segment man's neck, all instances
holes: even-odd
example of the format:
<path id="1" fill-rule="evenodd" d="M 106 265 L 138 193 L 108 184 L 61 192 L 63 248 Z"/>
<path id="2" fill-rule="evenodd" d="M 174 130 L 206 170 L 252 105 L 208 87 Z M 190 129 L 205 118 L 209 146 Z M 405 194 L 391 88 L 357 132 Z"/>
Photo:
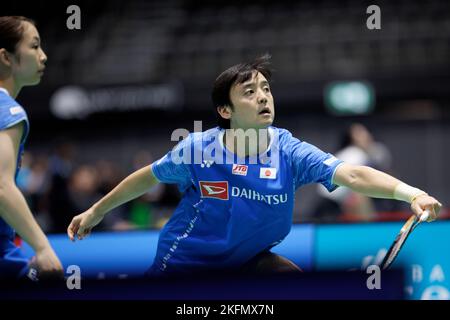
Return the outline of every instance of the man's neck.
<path id="1" fill-rule="evenodd" d="M 231 128 L 233 129 L 226 130 L 223 136 L 223 141 L 224 145 L 227 149 L 240 157 L 257 156 L 255 155 L 263 154 L 268 148 L 270 144 L 270 139 L 271 139 L 268 128 L 262 129 L 243 129 Z"/>

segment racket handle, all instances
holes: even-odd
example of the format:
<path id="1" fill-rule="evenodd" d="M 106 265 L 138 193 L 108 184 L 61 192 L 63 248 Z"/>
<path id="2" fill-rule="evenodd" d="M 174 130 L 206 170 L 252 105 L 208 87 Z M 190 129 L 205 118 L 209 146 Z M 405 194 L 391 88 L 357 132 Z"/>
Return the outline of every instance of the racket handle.
<path id="1" fill-rule="evenodd" d="M 420 221 L 423 222 L 427 220 L 430 214 L 430 211 L 429 210 L 425 210 L 421 216 L 420 217 Z"/>

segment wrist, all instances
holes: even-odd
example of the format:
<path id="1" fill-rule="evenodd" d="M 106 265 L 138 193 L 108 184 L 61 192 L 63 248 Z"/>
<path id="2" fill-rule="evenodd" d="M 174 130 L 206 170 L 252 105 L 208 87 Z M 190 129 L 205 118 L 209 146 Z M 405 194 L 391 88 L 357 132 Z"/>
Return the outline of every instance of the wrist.
<path id="1" fill-rule="evenodd" d="M 404 201 L 410 203 L 411 203 L 420 196 L 428 194 L 424 191 L 413 187 L 401 182 L 395 187 L 394 192 L 394 199 Z"/>
<path id="2" fill-rule="evenodd" d="M 42 253 L 49 250 L 53 250 L 52 249 L 49 242 L 47 241 L 44 243 L 40 244 L 34 248 L 35 253 L 38 254 Z"/>
<path id="3" fill-rule="evenodd" d="M 93 214 L 98 217 L 103 217 L 105 214 L 104 210 L 102 210 L 100 206 L 98 204 L 94 204 L 91 209 Z"/>
<path id="4" fill-rule="evenodd" d="M 418 194 L 411 199 L 411 203 L 412 203 L 418 198 L 422 196 L 428 196 L 428 194 L 426 193 L 420 193 L 422 194 Z"/>

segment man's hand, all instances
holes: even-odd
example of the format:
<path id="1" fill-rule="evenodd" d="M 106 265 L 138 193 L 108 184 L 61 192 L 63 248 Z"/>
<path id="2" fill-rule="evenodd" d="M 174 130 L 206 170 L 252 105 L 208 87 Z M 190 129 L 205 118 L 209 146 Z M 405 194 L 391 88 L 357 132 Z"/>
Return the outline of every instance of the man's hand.
<path id="1" fill-rule="evenodd" d="M 422 194 L 414 199 L 411 204 L 411 208 L 414 213 L 419 217 L 421 217 L 425 210 L 429 210 L 429 215 L 427 220 L 425 221 L 430 222 L 434 221 L 437 217 L 442 206 L 442 204 L 434 198 L 426 194 Z"/>
<path id="2" fill-rule="evenodd" d="M 67 234 L 71 241 L 75 241 L 76 237 L 80 240 L 89 235 L 93 227 L 100 223 L 105 215 L 98 214 L 92 207 L 84 212 L 74 217 L 67 230 Z"/>

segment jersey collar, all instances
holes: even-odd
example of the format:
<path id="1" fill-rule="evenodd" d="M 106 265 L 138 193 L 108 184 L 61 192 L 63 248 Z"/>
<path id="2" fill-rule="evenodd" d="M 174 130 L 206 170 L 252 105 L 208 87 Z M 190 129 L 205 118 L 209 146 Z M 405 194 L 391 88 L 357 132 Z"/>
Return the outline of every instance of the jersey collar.
<path id="1" fill-rule="evenodd" d="M 271 148 L 272 144 L 274 140 L 274 128 L 272 127 L 268 127 L 269 137 L 270 135 L 270 141 L 268 146 L 266 150 L 262 153 L 260 154 L 264 154 L 268 152 Z M 234 154 L 234 153 L 227 149 L 223 143 L 223 137 L 226 131 L 226 129 L 221 129 L 221 130 L 219 134 L 219 142 L 222 149 L 232 154 Z"/>
<path id="2" fill-rule="evenodd" d="M 6 91 L 8 90 L 2 87 L 0 87 L 0 91 L 1 91 L 5 92 L 9 97 L 10 95 L 8 91 Z"/>

